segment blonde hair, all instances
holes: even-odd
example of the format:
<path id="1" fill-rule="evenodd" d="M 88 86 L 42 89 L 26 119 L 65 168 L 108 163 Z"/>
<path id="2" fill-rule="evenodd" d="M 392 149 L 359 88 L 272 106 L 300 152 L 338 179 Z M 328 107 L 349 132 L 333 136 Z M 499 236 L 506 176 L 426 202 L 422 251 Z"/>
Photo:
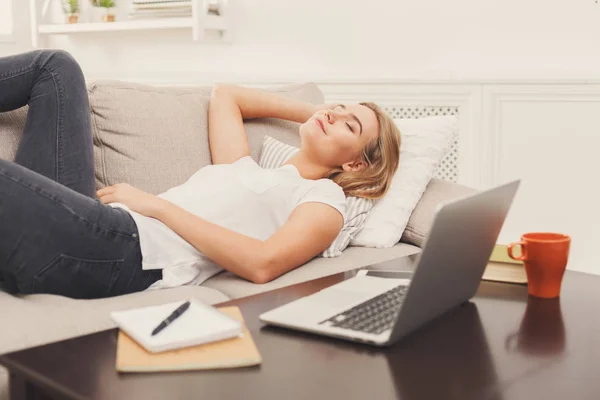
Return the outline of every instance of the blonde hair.
<path id="1" fill-rule="evenodd" d="M 383 197 L 389 189 L 393 176 L 398 167 L 401 141 L 400 133 L 392 118 L 385 113 L 377 104 L 369 102 L 358 103 L 367 107 L 375 113 L 378 121 L 379 131 L 378 137 L 368 142 L 363 150 L 362 160 L 368 165 L 360 171 L 344 171 L 341 167 L 330 170 L 325 177 L 332 180 L 342 187 L 346 196 L 362 197 L 375 200 Z"/>

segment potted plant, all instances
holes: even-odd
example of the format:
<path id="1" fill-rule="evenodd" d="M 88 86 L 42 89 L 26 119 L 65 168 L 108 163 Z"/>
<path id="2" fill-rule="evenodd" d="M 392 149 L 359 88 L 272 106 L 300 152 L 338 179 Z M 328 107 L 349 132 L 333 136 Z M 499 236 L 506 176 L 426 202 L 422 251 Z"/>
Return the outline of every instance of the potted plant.
<path id="1" fill-rule="evenodd" d="M 67 15 L 67 19 L 68 23 L 72 24 L 78 22 L 79 4 L 79 0 L 63 0 L 63 10 L 66 15 Z"/>
<path id="2" fill-rule="evenodd" d="M 95 0 L 98 5 L 98 6 L 106 9 L 106 13 L 102 16 L 102 21 L 105 22 L 114 22 L 115 20 L 115 16 L 114 14 L 110 14 L 110 9 L 114 7 L 115 7 L 115 1 L 113 0 Z"/>

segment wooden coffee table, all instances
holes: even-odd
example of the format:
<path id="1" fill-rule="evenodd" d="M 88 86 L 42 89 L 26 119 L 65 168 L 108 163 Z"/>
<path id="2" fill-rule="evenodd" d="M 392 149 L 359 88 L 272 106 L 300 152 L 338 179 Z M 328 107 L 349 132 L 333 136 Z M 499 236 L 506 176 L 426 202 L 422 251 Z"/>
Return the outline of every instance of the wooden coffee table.
<path id="1" fill-rule="evenodd" d="M 448 313 L 389 348 L 380 349 L 323 337 L 264 326 L 257 320 L 260 313 L 354 276 L 356 272 L 344 273 L 221 304 L 239 306 L 263 358 L 263 365 L 238 369 L 176 373 L 122 374 L 115 371 L 117 330 L 110 330 L 1 356 L 0 363 L 9 368 L 12 399 L 193 399 L 391 399 L 568 399 L 600 399 L 600 382 L 598 375 L 600 356 L 600 277 L 574 272 L 566 272 L 561 299 L 545 300 L 528 297 L 526 286 L 487 282 L 482 282 L 475 298 L 468 303 Z M 376 266 L 385 269 L 400 264 L 395 262 Z"/>

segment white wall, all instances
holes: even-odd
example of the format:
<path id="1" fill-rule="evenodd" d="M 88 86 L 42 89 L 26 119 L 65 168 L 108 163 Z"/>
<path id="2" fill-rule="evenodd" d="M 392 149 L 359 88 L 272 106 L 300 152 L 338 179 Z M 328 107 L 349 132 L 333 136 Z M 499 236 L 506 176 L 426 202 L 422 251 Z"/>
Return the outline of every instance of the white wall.
<path id="1" fill-rule="evenodd" d="M 12 13 L 11 0 L 0 0 L 0 36 L 8 35 L 12 34 L 12 23 L 13 25 L 12 17 Z"/>
<path id="2" fill-rule="evenodd" d="M 597 176 L 600 169 L 600 158 L 598 154 L 600 143 L 600 84 L 560 85 L 486 85 L 483 90 L 482 115 L 482 135 L 487 143 L 481 146 L 487 156 L 480 163 L 482 168 L 488 170 L 488 181 L 491 185 L 503 183 L 516 179 L 523 180 L 500 236 L 499 243 L 518 242 L 522 233 L 543 231 L 560 232 L 571 235 L 572 241 L 568 269 L 600 274 L 600 254 L 597 249 L 600 238 L 600 188 Z"/>
<path id="3" fill-rule="evenodd" d="M 534 79 L 557 78 L 600 78 L 600 5 L 591 0 L 566 1 L 523 0 L 393 0 L 230 0 L 235 42 L 229 45 L 199 45 L 191 42 L 189 31 L 175 32 L 164 31 L 76 36 L 66 39 L 51 40 L 48 45 L 64 47 L 72 51 L 82 63 L 87 73 L 96 77 L 120 77 L 141 80 L 218 80 L 245 81 L 322 80 L 425 79 Z M 119 17 L 124 19 L 128 10 L 124 6 L 119 9 Z"/>
<path id="4" fill-rule="evenodd" d="M 0 0 L 0 56 L 17 53 L 31 49 L 30 31 L 28 6 L 28 2 L 23 0 Z"/>

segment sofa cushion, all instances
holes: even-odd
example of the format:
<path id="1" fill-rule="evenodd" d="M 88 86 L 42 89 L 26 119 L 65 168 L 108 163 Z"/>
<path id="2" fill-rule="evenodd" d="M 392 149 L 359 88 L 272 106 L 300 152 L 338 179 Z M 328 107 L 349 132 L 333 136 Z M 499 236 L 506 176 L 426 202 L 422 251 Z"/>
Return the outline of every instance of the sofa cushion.
<path id="1" fill-rule="evenodd" d="M 459 130 L 459 121 L 457 116 L 450 115 L 411 118 L 393 119 L 401 135 L 400 158 L 398 167 L 393 176 L 392 181 L 385 196 L 375 202 L 373 207 L 367 217 L 363 229 L 351 240 L 351 245 L 381 248 L 390 247 L 399 242 L 412 212 L 416 206 L 441 161 L 450 148 Z"/>
<path id="2" fill-rule="evenodd" d="M 0 329 L 0 354 L 36 346 L 96 332 L 117 326 L 109 316 L 109 312 L 144 306 L 155 305 L 195 297 L 209 304 L 219 303 L 229 300 L 227 296 L 211 288 L 194 286 L 185 286 L 177 288 L 160 290 L 153 290 L 104 299 L 88 300 L 77 300 L 55 295 L 40 294 L 16 297 L 0 290 L 0 310 L 2 310 L 2 325 L 11 329 Z"/>
<path id="3" fill-rule="evenodd" d="M 0 113 L 0 159 L 14 160 L 19 142 L 22 136 L 23 129 L 25 124 L 28 107 L 24 107 L 10 112 Z"/>
<path id="4" fill-rule="evenodd" d="M 410 216 L 407 226 L 402 235 L 401 242 L 408 243 L 420 247 L 422 247 L 432 225 L 438 205 L 462 197 L 470 195 L 477 192 L 475 189 L 454 183 L 450 181 L 433 178 L 429 183 L 424 193 Z"/>
<path id="5" fill-rule="evenodd" d="M 8 390 L 9 392 L 8 381 L 8 370 L 0 365 L 0 400 L 10 400 Z"/>
<path id="6" fill-rule="evenodd" d="M 348 247 L 339 258 L 315 258 L 299 268 L 287 273 L 268 283 L 260 285 L 243 280 L 229 272 L 223 272 L 204 282 L 203 286 L 213 288 L 232 298 L 239 298 L 280 288 L 315 279 L 389 260 L 419 253 L 422 249 L 402 242 L 392 247 L 379 249 L 359 247 Z"/>
<path id="7" fill-rule="evenodd" d="M 208 108 L 212 87 L 161 87 L 113 81 L 99 81 L 88 85 L 94 140 L 94 150 L 97 188 L 124 182 L 150 193 L 157 194 L 184 183 L 197 170 L 211 163 L 208 139 Z M 299 142 L 298 123 L 274 119 L 260 119 L 245 122 L 252 156 L 257 162 L 264 135 L 268 134 L 286 142 Z M 299 84 L 275 88 L 269 90 L 288 97 L 315 103 L 323 103 L 323 95 L 315 84 Z"/>

